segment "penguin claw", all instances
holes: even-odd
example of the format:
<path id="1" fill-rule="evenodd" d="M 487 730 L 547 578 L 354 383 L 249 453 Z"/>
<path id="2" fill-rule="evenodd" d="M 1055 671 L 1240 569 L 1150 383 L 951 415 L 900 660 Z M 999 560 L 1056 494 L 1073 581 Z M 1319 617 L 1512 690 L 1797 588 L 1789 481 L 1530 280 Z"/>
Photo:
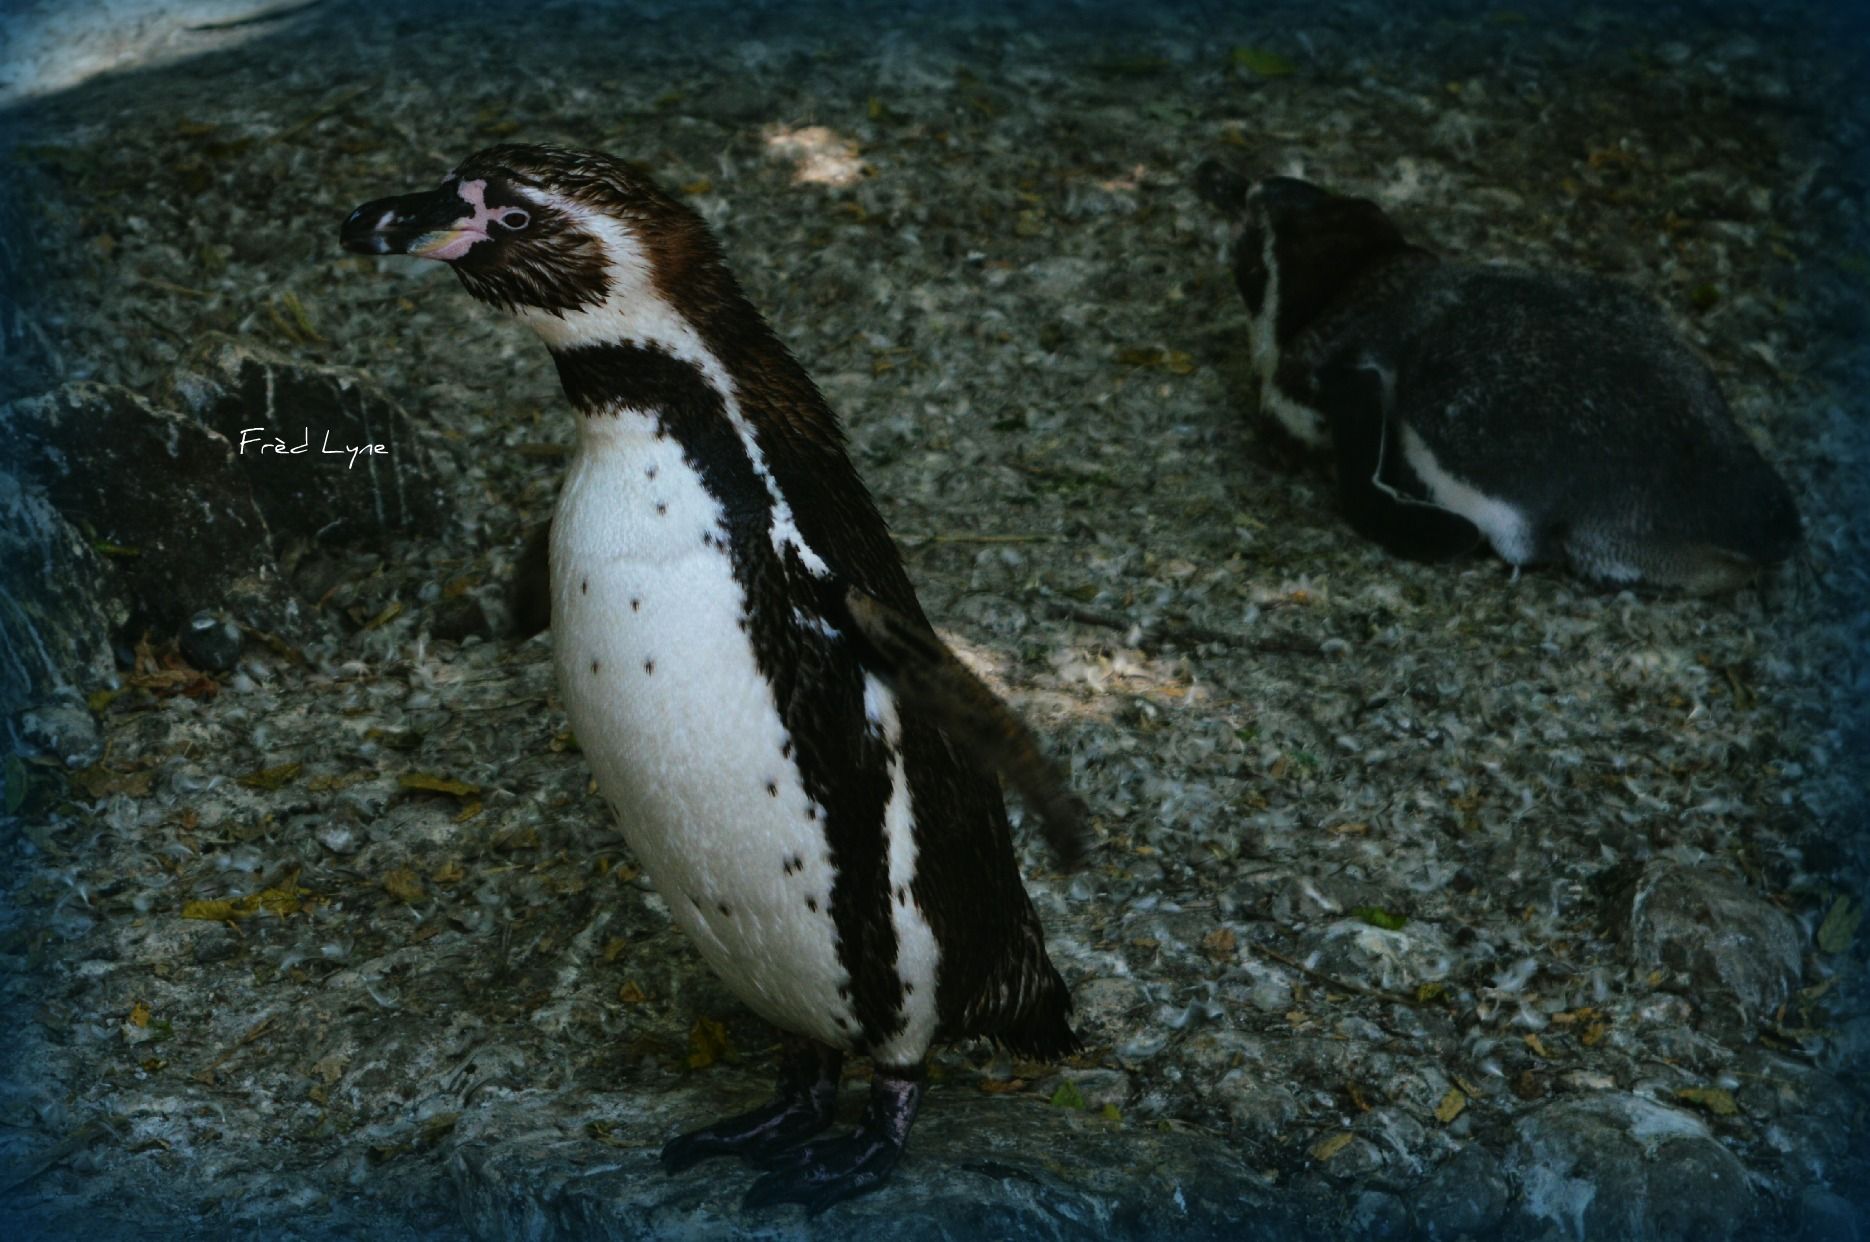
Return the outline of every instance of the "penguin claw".
<path id="1" fill-rule="evenodd" d="M 677 1173 L 709 1158 L 736 1154 L 757 1163 L 796 1147 L 828 1126 L 830 1118 L 783 1100 L 673 1138 L 662 1147 L 659 1157 L 665 1173 Z"/>
<path id="2" fill-rule="evenodd" d="M 861 1129 L 852 1135 L 766 1155 L 755 1162 L 769 1170 L 750 1187 L 741 1201 L 743 1209 L 751 1210 L 787 1203 L 804 1205 L 808 1216 L 816 1216 L 831 1205 L 881 1187 L 903 1155 L 903 1147 L 882 1136 L 867 1134 Z"/>
<path id="3" fill-rule="evenodd" d="M 783 1067 L 776 1098 L 768 1104 L 671 1139 L 661 1150 L 660 1160 L 666 1173 L 677 1173 L 707 1158 L 737 1154 L 754 1161 L 794 1148 L 824 1130 L 832 1121 L 843 1054 L 820 1045 L 801 1045 Z"/>

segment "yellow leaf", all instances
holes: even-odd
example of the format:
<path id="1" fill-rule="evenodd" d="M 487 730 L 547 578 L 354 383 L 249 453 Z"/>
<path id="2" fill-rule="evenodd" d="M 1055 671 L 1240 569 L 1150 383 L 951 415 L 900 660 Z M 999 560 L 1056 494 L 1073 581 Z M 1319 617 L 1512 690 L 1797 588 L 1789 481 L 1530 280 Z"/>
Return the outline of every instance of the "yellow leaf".
<path id="1" fill-rule="evenodd" d="M 239 778 L 238 783 L 247 787 L 271 791 L 278 790 L 298 776 L 303 765 L 295 761 L 270 768 L 260 770 Z"/>
<path id="2" fill-rule="evenodd" d="M 1317 1142 L 1311 1149 L 1311 1154 L 1316 1161 L 1325 1162 L 1333 1158 L 1352 1142 L 1354 1136 L 1349 1132 L 1340 1132 Z"/>
<path id="3" fill-rule="evenodd" d="M 1444 1125 L 1450 1123 L 1464 1111 L 1468 1101 L 1466 1096 L 1460 1089 L 1451 1087 L 1444 1095 L 1434 1110 L 1434 1117 Z"/>
<path id="4" fill-rule="evenodd" d="M 697 1017 L 690 1031 L 687 1063 L 690 1069 L 703 1069 L 730 1055 L 732 1051 L 725 1027 L 721 1022 L 704 1017 Z"/>
<path id="5" fill-rule="evenodd" d="M 480 793 L 480 787 L 455 779 L 413 771 L 403 773 L 398 779 L 399 787 L 409 790 L 445 793 L 458 797 L 471 797 Z"/>
<path id="6" fill-rule="evenodd" d="M 1730 1092 L 1719 1088 L 1683 1088 L 1676 1092 L 1677 1097 L 1689 1103 L 1694 1104 L 1717 1116 L 1732 1116 L 1738 1113 L 1738 1107 Z"/>
<path id="7" fill-rule="evenodd" d="M 1552 1059 L 1550 1054 L 1536 1033 L 1529 1033 L 1524 1036 L 1525 1044 L 1535 1055 L 1548 1060 Z"/>
<path id="8" fill-rule="evenodd" d="M 619 990 L 619 1001 L 628 1004 L 639 1004 L 647 1002 L 649 998 L 636 982 L 632 980 L 624 983 Z"/>
<path id="9" fill-rule="evenodd" d="M 1243 45 L 1234 47 L 1231 58 L 1234 64 L 1262 77 L 1281 77 L 1291 75 L 1296 68 L 1292 62 L 1279 54 L 1263 49 Z"/>
<path id="10" fill-rule="evenodd" d="M 628 941 L 621 937 L 614 937 L 607 942 L 602 952 L 602 958 L 607 963 L 614 962 L 628 945 Z"/>
<path id="11" fill-rule="evenodd" d="M 150 1011 L 146 1003 L 139 1000 L 134 1004 L 128 1020 L 132 1025 L 139 1028 L 146 1028 L 150 1020 Z"/>
<path id="12" fill-rule="evenodd" d="M 425 890 L 418 876 L 410 868 L 395 868 L 384 875 L 381 881 L 382 887 L 394 897 L 406 903 L 413 903 L 422 899 L 425 895 Z"/>
<path id="13" fill-rule="evenodd" d="M 243 916 L 251 911 L 242 911 L 235 901 L 227 899 L 214 899 L 210 900 L 196 900 L 185 903 L 180 916 L 185 919 L 222 922 Z"/>
<path id="14" fill-rule="evenodd" d="M 1863 907 L 1855 902 L 1847 895 L 1841 895 L 1835 899 L 1818 929 L 1816 941 L 1820 950 L 1831 955 L 1846 952 L 1863 917 Z"/>

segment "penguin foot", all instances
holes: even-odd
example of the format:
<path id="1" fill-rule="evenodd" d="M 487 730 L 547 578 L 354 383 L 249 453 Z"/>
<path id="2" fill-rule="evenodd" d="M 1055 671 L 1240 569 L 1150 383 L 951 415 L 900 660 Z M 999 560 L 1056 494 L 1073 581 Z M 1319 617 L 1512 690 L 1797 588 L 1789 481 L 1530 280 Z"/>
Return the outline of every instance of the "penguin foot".
<path id="1" fill-rule="evenodd" d="M 737 1154 L 752 1159 L 793 1148 L 826 1128 L 832 1120 L 844 1054 L 813 1043 L 798 1050 L 783 1066 L 775 1100 L 763 1107 L 731 1117 L 668 1141 L 659 1154 L 665 1172 L 676 1173 L 708 1158 Z"/>
<path id="2" fill-rule="evenodd" d="M 742 1208 L 751 1209 L 786 1203 L 800 1203 L 810 1216 L 815 1216 L 831 1205 L 882 1186 L 903 1155 L 909 1130 L 917 1114 L 926 1076 L 923 1065 L 908 1067 L 878 1066 L 862 1121 L 851 1135 L 811 1143 L 757 1158 L 754 1162 L 769 1171 L 751 1186 L 743 1200 Z"/>

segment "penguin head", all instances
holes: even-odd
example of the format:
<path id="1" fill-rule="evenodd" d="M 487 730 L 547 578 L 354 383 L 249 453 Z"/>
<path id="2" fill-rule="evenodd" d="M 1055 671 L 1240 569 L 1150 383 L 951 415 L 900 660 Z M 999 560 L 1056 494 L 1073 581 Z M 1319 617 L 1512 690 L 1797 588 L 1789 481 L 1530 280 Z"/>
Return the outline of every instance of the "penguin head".
<path id="1" fill-rule="evenodd" d="M 595 332 L 592 317 L 668 306 L 671 289 L 708 285 L 695 274 L 718 269 L 718 255 L 701 219 L 632 166 L 606 155 L 545 146 L 503 145 L 482 150 L 459 164 L 435 189 L 373 200 L 350 212 L 339 233 L 343 248 L 362 255 L 405 254 L 449 263 L 471 295 L 527 319 L 550 343 Z"/>
<path id="2" fill-rule="evenodd" d="M 1361 275 L 1385 258 L 1413 250 L 1387 215 L 1371 200 L 1336 194 L 1302 180 L 1273 176 L 1257 182 L 1245 192 L 1234 250 L 1234 272 L 1238 287 L 1255 322 L 1255 334 L 1269 333 L 1273 349 L 1288 343 L 1349 290 Z"/>

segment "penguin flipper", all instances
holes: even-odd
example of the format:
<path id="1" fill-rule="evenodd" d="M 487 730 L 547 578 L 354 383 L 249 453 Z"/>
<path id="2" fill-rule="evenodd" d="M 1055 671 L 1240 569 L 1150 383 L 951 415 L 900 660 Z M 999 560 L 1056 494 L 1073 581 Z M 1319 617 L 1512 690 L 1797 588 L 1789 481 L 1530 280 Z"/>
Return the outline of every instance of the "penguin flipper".
<path id="1" fill-rule="evenodd" d="M 1085 853 L 1087 806 L 1070 788 L 1065 775 L 1044 754 L 1029 727 L 929 629 L 854 586 L 845 593 L 845 607 L 856 633 L 874 655 L 874 671 L 899 695 L 932 718 L 942 733 L 982 767 L 997 773 L 1039 820 L 1048 843 L 1063 866 L 1073 866 Z"/>
<path id="2" fill-rule="evenodd" d="M 1329 423 L 1335 453 L 1340 501 L 1353 529 L 1399 557 L 1430 562 L 1450 560 L 1475 550 L 1482 538 L 1479 528 L 1466 518 L 1430 500 L 1425 486 L 1409 467 L 1403 453 L 1398 427 L 1390 415 L 1387 377 L 1375 365 L 1363 361 L 1329 367 L 1318 376 L 1319 404 Z"/>

